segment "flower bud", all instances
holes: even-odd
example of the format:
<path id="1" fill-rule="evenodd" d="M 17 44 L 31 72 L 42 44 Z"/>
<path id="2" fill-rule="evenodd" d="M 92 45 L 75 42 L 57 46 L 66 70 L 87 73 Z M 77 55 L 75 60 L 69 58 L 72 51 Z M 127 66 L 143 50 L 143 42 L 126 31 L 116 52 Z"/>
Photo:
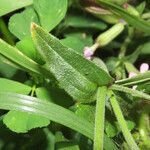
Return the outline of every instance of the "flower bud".
<path id="1" fill-rule="evenodd" d="M 116 24 L 108 30 L 103 33 L 99 36 L 98 37 L 96 40 L 96 41 L 101 47 L 106 45 L 119 35 L 123 30 L 124 28 L 124 24 L 119 22 L 119 23 Z"/>

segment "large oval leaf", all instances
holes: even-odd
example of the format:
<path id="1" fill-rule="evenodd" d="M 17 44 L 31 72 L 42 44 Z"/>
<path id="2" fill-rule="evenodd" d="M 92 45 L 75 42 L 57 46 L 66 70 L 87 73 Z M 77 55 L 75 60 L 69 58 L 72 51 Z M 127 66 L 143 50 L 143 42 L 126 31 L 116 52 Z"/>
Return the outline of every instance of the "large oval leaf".
<path id="1" fill-rule="evenodd" d="M 83 102 L 88 102 L 92 100 L 94 100 L 95 93 L 97 89 L 98 86 L 106 85 L 110 84 L 113 80 L 111 76 L 108 73 L 98 66 L 90 61 L 84 58 L 73 50 L 61 44 L 61 43 L 58 39 L 46 32 L 40 27 L 34 24 L 32 24 L 32 36 L 36 46 L 43 59 L 46 61 L 46 67 L 56 78 L 59 82 L 61 87 L 65 89 L 73 98 L 79 100 Z"/>
<path id="2" fill-rule="evenodd" d="M 34 0 L 34 7 L 39 17 L 40 21 L 42 27 L 48 31 L 51 31 L 65 16 L 67 9 L 67 0 Z"/>

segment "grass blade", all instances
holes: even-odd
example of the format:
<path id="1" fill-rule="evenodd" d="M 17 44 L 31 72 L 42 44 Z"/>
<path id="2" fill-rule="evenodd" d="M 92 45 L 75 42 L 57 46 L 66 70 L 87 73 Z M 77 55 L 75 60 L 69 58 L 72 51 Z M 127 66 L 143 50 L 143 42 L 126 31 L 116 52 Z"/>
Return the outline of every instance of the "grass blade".
<path id="1" fill-rule="evenodd" d="M 6 92 L 0 92 L 0 109 L 11 110 L 16 110 L 26 112 L 47 118 L 55 122 L 59 123 L 72 129 L 79 132 L 89 138 L 92 139 L 94 138 L 94 128 L 93 124 L 90 123 L 84 119 L 79 117 L 72 112 L 60 106 L 46 101 L 31 97 L 32 96 L 27 96 L 19 94 L 10 93 Z M 106 136 L 104 138 L 105 145 L 104 143 L 104 148 L 107 150 L 111 149 L 109 148 L 117 149 L 116 145 Z"/>

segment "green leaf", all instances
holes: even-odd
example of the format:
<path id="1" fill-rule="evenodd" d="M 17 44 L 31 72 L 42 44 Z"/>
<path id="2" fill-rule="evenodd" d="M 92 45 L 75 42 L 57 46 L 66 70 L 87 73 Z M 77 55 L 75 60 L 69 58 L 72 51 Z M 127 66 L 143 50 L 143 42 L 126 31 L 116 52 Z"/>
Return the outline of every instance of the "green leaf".
<path id="1" fill-rule="evenodd" d="M 94 123 L 95 119 L 95 106 L 91 105 L 87 105 L 86 103 L 86 105 L 84 104 L 78 103 L 80 104 L 77 104 L 72 108 L 75 109 L 75 114 L 78 116 L 83 118 L 92 123 Z"/>
<path id="2" fill-rule="evenodd" d="M 17 70 L 16 68 L 11 66 L 5 63 L 9 61 L 4 57 L 5 56 L 0 55 L 0 69 L 1 67 L 0 72 L 0 76 L 8 78 L 11 78 L 16 74 Z"/>
<path id="3" fill-rule="evenodd" d="M 18 133 L 25 133 L 34 128 L 41 127 L 43 127 L 49 125 L 50 122 L 49 119 L 36 115 L 29 113 L 25 112 L 15 111 L 11 110 L 13 111 L 10 111 L 4 116 L 3 123 L 11 130 Z"/>
<path id="4" fill-rule="evenodd" d="M 62 45 L 59 40 L 46 32 L 40 27 L 34 24 L 32 24 L 32 33 L 33 41 L 34 41 L 41 56 L 46 62 L 46 66 L 45 66 L 56 78 L 59 82 L 60 86 L 66 90 L 74 99 L 79 100 L 83 102 L 87 102 L 95 100 L 94 99 L 95 93 L 97 89 L 97 86 L 107 85 L 111 83 L 113 81 L 112 77 L 102 69 L 90 61 L 84 58 L 73 50 Z"/>
<path id="5" fill-rule="evenodd" d="M 100 5 L 104 5 L 105 7 L 110 9 L 115 13 L 119 14 L 122 18 L 134 27 L 148 34 L 150 34 L 150 23 L 147 22 L 137 17 L 130 14 L 125 10 L 120 7 L 119 6 L 107 1 L 101 0 L 97 0 L 97 1 Z"/>
<path id="6" fill-rule="evenodd" d="M 72 129 L 79 132 L 84 135 L 90 138 L 91 139 L 93 139 L 93 133 L 94 129 L 93 124 L 90 123 L 84 119 L 79 117 L 72 112 L 58 105 L 42 100 L 29 96 L 27 96 L 19 94 L 10 93 L 4 92 L 0 92 L 0 109 L 13 110 L 25 112 L 33 114 L 44 117 L 52 121 L 59 123 Z M 116 149 L 117 149 L 116 145 L 115 145 L 106 135 L 104 139 L 105 141 L 104 148 L 107 150 L 111 149 L 109 148 Z M 5 102 L 4 100 L 5 98 Z"/>
<path id="7" fill-rule="evenodd" d="M 146 42 L 148 43 L 144 43 L 141 47 L 141 56 L 142 54 L 145 55 L 150 55 L 150 42 Z"/>
<path id="8" fill-rule="evenodd" d="M 34 115 L 33 115 L 29 113 L 17 111 L 10 111 L 4 116 L 3 120 L 4 124 L 11 130 L 15 132 L 20 133 L 20 132 L 24 133 L 33 128 L 46 126 L 51 122 L 48 119 Z M 31 87 L 28 86 L 14 81 L 2 78 L 0 78 L 0 91 L 8 92 L 12 92 L 24 94 L 29 94 L 30 90 L 31 92 Z"/>
<path id="9" fill-rule="evenodd" d="M 93 42 L 92 37 L 87 35 L 81 34 L 68 34 L 70 35 L 66 35 L 66 38 L 61 40 L 61 42 L 62 44 L 75 50 L 80 54 L 83 55 L 83 51 L 85 46 L 91 46 Z"/>
<path id="10" fill-rule="evenodd" d="M 36 96 L 40 99 L 44 99 L 53 103 L 60 105 L 64 107 L 70 107 L 68 106 L 72 105 L 73 102 L 71 97 L 63 90 L 59 88 L 55 87 L 46 87 L 48 88 L 44 87 L 40 87 L 36 89 Z M 60 99 L 61 97 L 61 101 Z"/>
<path id="11" fill-rule="evenodd" d="M 36 73 L 37 74 L 52 77 L 51 74 L 38 64 L 26 56 L 17 49 L 16 48 L 11 46 L 1 39 L 0 40 L 0 54 L 1 54 L 10 61 L 8 63 L 11 65 L 15 66 L 15 65 L 19 68 L 28 72 Z"/>
<path id="12" fill-rule="evenodd" d="M 56 150 L 80 150 L 79 145 L 78 147 L 77 143 L 73 142 L 61 141 L 63 142 L 57 142 L 56 145 Z"/>
<path id="13" fill-rule="evenodd" d="M 19 50 L 20 51 L 24 54 L 30 58 L 35 61 L 36 59 L 36 50 L 33 43 L 31 38 L 30 37 L 26 37 L 28 38 L 25 38 L 22 40 L 16 43 L 16 46 Z"/>
<path id="14" fill-rule="evenodd" d="M 40 21 L 42 27 L 48 31 L 50 31 L 54 28 L 56 28 L 54 27 L 60 23 L 60 22 L 65 16 L 67 9 L 67 0 L 60 0 L 62 1 L 58 0 L 34 0 L 34 7 L 39 17 Z"/>
<path id="15" fill-rule="evenodd" d="M 33 3 L 32 0 L 13 0 L 13 3 L 12 0 L 0 0 L 0 16 L 2 16 L 18 9 L 31 5 Z"/>
<path id="16" fill-rule="evenodd" d="M 92 28 L 92 30 L 95 29 L 102 30 L 106 29 L 107 25 L 99 20 L 94 18 L 94 17 L 88 15 L 82 14 L 85 12 L 79 12 L 81 11 L 74 10 L 74 13 L 71 13 L 67 16 L 65 24 L 67 25 L 65 26 L 69 26 L 77 28 Z"/>
<path id="17" fill-rule="evenodd" d="M 31 87 L 27 85 L 25 85 L 21 83 L 11 80 L 3 78 L 0 78 L 0 91 L 14 92 L 22 94 L 29 94 L 30 90 L 31 92 Z"/>
<path id="18" fill-rule="evenodd" d="M 113 137 L 117 135 L 118 131 L 117 127 L 112 123 L 108 122 L 106 122 L 105 129 L 105 131 L 108 137 Z"/>
<path id="19" fill-rule="evenodd" d="M 146 4 L 146 2 L 144 1 L 140 3 L 136 8 L 140 15 L 142 15 L 143 12 L 145 8 Z"/>
<path id="20" fill-rule="evenodd" d="M 9 29 L 11 32 L 12 33 L 17 37 L 20 39 L 22 39 L 26 37 L 30 37 L 31 36 L 30 29 L 31 22 L 35 22 L 38 23 L 38 19 L 37 15 L 34 10 L 34 9 L 30 7 L 26 9 L 23 12 L 15 14 L 10 18 L 9 23 Z"/>

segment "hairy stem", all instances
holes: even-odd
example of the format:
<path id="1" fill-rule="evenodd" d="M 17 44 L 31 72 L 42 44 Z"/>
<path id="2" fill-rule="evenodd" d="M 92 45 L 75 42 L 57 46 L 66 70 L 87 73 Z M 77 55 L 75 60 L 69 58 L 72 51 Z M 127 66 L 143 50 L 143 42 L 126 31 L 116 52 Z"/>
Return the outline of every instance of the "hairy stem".
<path id="1" fill-rule="evenodd" d="M 120 107 L 115 97 L 116 96 L 111 96 L 110 101 L 111 104 L 116 117 L 118 121 L 118 122 L 123 134 L 126 141 L 131 150 L 137 150 L 139 149 L 132 136 L 127 126 L 126 122 L 124 118 Z"/>
<path id="2" fill-rule="evenodd" d="M 123 92 L 131 94 L 133 96 L 138 97 L 144 99 L 150 100 L 150 95 L 144 93 L 130 88 L 115 84 L 111 86 L 110 89 Z"/>
<path id="3" fill-rule="evenodd" d="M 103 150 L 104 136 L 104 131 L 105 115 L 105 102 L 107 94 L 107 88 L 105 87 L 99 87 L 97 95 L 97 101 L 96 108 L 95 121 L 94 136 L 94 150 Z"/>

